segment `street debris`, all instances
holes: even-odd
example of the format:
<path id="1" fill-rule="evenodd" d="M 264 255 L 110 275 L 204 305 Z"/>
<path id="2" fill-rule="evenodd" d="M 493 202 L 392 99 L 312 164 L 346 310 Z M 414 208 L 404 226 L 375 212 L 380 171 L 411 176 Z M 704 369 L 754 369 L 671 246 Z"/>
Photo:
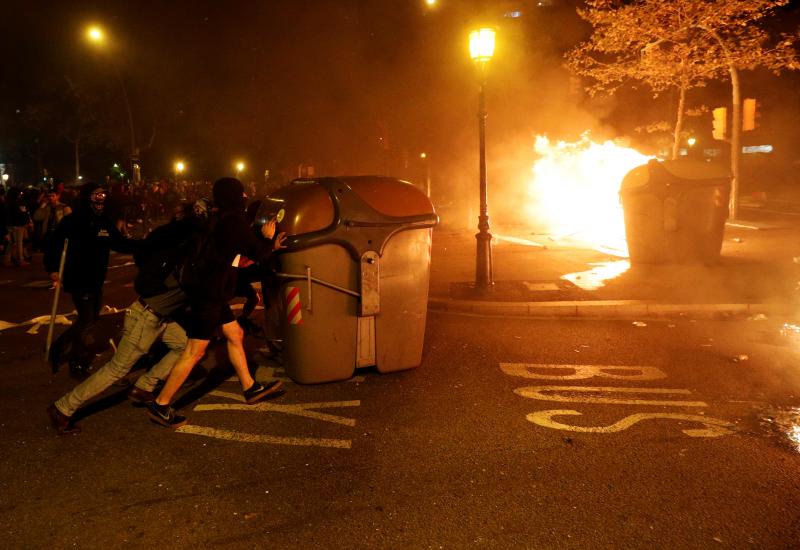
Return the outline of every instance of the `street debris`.
<path id="1" fill-rule="evenodd" d="M 668 324 L 668 326 L 667 324 L 668 328 L 674 328 L 677 326 L 674 324 Z"/>
<path id="2" fill-rule="evenodd" d="M 767 319 L 767 315 L 760 313 L 755 315 L 748 317 L 748 320 L 755 321 L 762 321 Z"/>
<path id="3" fill-rule="evenodd" d="M 743 362 L 749 360 L 749 356 L 745 354 L 740 354 L 732 359 L 732 361 L 736 363 L 741 362 Z"/>
<path id="4" fill-rule="evenodd" d="M 735 238 L 733 238 L 732 241 L 736 243 L 741 243 L 744 241 L 741 238 L 737 237 Z"/>
<path id="5" fill-rule="evenodd" d="M 640 321 L 634 321 L 632 324 L 637 327 L 646 327 L 647 325 L 647 323 Z"/>

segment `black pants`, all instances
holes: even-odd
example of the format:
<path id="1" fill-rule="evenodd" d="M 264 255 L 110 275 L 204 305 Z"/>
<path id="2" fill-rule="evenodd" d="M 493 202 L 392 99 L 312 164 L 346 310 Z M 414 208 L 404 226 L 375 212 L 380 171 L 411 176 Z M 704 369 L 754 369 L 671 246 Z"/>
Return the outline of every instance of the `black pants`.
<path id="1" fill-rule="evenodd" d="M 102 301 L 102 289 L 95 292 L 83 291 L 70 294 L 76 309 L 77 317 L 70 327 L 57 338 L 52 347 L 54 356 L 66 361 L 71 365 L 80 365 L 87 368 L 94 357 L 94 353 L 91 347 L 94 343 L 92 329 L 98 320 Z"/>

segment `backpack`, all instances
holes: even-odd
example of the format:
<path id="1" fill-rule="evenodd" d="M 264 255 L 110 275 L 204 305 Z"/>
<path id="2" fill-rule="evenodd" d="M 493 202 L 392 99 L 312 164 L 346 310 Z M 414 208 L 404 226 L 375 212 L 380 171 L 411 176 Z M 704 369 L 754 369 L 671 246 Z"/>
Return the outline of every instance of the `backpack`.
<path id="1" fill-rule="evenodd" d="M 155 229 L 142 241 L 134 255 L 134 261 L 138 269 L 138 273 L 134 281 L 134 288 L 141 297 L 145 298 L 157 295 L 165 292 L 171 288 L 167 283 L 168 278 L 172 276 L 179 281 L 181 268 L 191 254 L 196 241 L 202 236 L 203 232 L 197 224 L 187 219 L 172 221 Z"/>

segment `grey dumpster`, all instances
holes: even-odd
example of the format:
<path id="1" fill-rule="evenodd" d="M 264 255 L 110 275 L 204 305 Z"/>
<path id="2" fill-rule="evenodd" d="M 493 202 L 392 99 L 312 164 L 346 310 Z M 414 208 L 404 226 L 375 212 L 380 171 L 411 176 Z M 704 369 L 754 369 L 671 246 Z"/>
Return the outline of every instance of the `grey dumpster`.
<path id="1" fill-rule="evenodd" d="M 286 249 L 279 257 L 280 303 L 279 310 L 284 340 L 284 363 L 288 375 L 299 383 L 318 383 L 349 379 L 357 367 L 375 366 L 379 372 L 389 372 L 418 367 L 421 361 L 427 309 L 432 229 L 438 219 L 428 198 L 410 183 L 387 177 L 358 176 L 354 177 L 299 179 L 271 194 L 266 201 L 267 208 L 279 215 L 278 231 L 287 232 Z"/>
<path id="2" fill-rule="evenodd" d="M 626 234 L 631 263 L 671 263 L 714 262 L 720 255 L 725 222 L 728 216 L 728 203 L 730 191 L 730 177 L 726 168 L 716 164 L 689 159 L 673 161 L 651 161 L 630 171 L 623 179 L 620 190 L 624 213 Z"/>

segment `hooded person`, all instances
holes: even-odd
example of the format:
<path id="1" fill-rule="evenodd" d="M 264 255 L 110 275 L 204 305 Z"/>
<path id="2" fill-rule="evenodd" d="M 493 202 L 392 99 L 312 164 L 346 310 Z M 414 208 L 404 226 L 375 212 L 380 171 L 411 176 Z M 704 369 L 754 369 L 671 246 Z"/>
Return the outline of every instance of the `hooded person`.
<path id="1" fill-rule="evenodd" d="M 89 182 L 80 187 L 79 201 L 75 211 L 63 217 L 56 227 L 45 248 L 44 266 L 54 284 L 61 284 L 64 291 L 70 295 L 78 315 L 70 327 L 58 337 L 52 346 L 49 359 L 55 373 L 63 362 L 68 362 L 71 374 L 80 379 L 88 374 L 94 354 L 91 330 L 98 318 L 102 303 L 102 290 L 106 275 L 111 250 L 123 253 L 134 253 L 138 242 L 125 238 L 104 214 L 107 193 L 99 184 Z M 63 274 L 60 281 L 58 275 L 60 259 L 66 241 L 68 241 L 66 257 Z"/>
<path id="2" fill-rule="evenodd" d="M 216 180 L 212 192 L 216 212 L 210 220 L 208 234 L 198 247 L 196 257 L 182 267 L 181 283 L 189 298 L 190 312 L 187 327 L 188 342 L 183 354 L 176 364 L 155 402 L 147 406 L 150 419 L 166 427 L 177 428 L 187 423 L 185 418 L 175 414 L 170 405 L 180 387 L 203 356 L 212 338 L 220 328 L 226 340 L 229 359 L 239 379 L 246 404 L 253 404 L 267 397 L 277 395 L 282 385 L 278 380 L 262 383 L 253 379 L 248 368 L 243 342 L 243 329 L 236 321 L 228 302 L 234 297 L 239 270 L 244 257 L 266 265 L 275 250 L 281 248 L 285 234 L 275 235 L 275 220 L 271 220 L 256 234 L 244 215 L 247 197 L 242 184 L 238 179 L 227 177 Z"/>

